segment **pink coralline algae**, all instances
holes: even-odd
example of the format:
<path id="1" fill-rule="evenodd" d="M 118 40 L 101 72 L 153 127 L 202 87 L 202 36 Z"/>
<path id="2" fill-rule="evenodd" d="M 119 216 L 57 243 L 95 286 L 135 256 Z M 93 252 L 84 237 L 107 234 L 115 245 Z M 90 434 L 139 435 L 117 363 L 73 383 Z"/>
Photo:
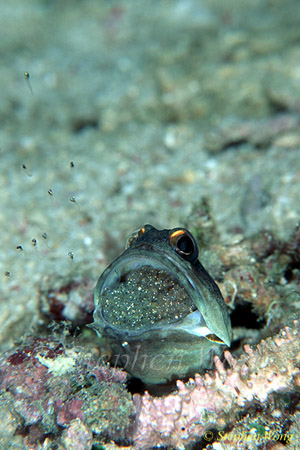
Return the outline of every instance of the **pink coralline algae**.
<path id="1" fill-rule="evenodd" d="M 137 447 L 143 449 L 148 449 L 154 446 L 169 446 L 175 449 L 184 449 L 188 444 L 200 439 L 211 429 L 217 430 L 230 429 L 236 425 L 237 419 L 246 414 L 248 407 L 256 405 L 261 405 L 272 397 L 274 393 L 289 393 L 300 390 L 300 342 L 299 323 L 294 321 L 294 328 L 285 327 L 276 337 L 264 339 L 254 350 L 246 344 L 244 353 L 237 361 L 229 351 L 225 351 L 225 359 L 230 368 L 226 368 L 216 355 L 215 360 L 216 369 L 213 374 L 197 375 L 186 384 L 181 381 L 177 381 L 177 391 L 161 398 L 155 398 L 146 393 L 142 396 L 135 394 L 134 400 L 138 416 L 138 422 L 134 440 Z"/>
<path id="2" fill-rule="evenodd" d="M 131 395 L 126 389 L 125 384 L 127 374 L 123 371 L 105 366 L 93 351 L 83 350 L 79 347 L 75 348 L 65 348 L 61 343 L 49 338 L 28 339 L 26 345 L 0 359 L 0 414 L 7 406 L 15 418 L 14 431 L 9 439 L 18 434 L 24 436 L 24 444 L 26 449 L 38 449 L 40 444 L 50 435 L 55 437 L 55 442 L 69 442 L 66 448 L 91 449 L 92 436 L 103 441 L 114 439 L 116 441 L 130 440 L 132 433 L 132 423 L 134 419 L 134 408 Z M 76 447 L 76 440 L 75 435 L 83 441 L 81 447 Z M 0 447 L 8 444 L 2 442 L 0 432 Z M 64 429 L 65 433 L 61 435 Z"/>

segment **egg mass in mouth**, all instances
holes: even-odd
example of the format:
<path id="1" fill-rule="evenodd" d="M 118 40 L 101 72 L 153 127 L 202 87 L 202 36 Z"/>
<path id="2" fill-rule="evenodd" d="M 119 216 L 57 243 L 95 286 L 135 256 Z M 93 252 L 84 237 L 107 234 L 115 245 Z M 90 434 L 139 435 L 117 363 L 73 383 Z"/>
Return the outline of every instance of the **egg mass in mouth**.
<path id="1" fill-rule="evenodd" d="M 106 321 L 117 328 L 132 330 L 139 330 L 151 327 L 155 324 L 165 325 L 169 325 L 183 318 L 192 312 L 196 310 L 196 308 L 187 292 L 180 284 L 177 278 L 166 271 L 146 265 L 142 267 L 124 274 L 120 278 L 114 286 L 107 287 L 102 291 L 103 305 L 103 316 Z"/>
<path id="2" fill-rule="evenodd" d="M 109 265 L 101 275 L 95 288 L 95 300 L 94 321 L 92 326 L 100 337 L 108 342 L 110 349 L 110 363 L 122 367 L 133 376 L 150 385 L 167 383 L 175 379 L 192 376 L 196 372 L 210 367 L 214 352 L 220 352 L 224 345 L 230 345 L 232 337 L 230 319 L 220 290 L 198 259 L 198 249 L 195 239 L 188 230 L 181 228 L 159 230 L 148 224 L 130 235 L 127 241 L 126 250 Z"/>

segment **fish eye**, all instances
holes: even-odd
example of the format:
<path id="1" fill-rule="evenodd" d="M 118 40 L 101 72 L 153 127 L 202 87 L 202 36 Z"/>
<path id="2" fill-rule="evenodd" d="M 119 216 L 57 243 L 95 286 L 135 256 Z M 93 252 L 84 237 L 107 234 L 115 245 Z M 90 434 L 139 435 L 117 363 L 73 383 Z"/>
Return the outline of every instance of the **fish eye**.
<path id="1" fill-rule="evenodd" d="M 126 242 L 125 249 L 127 249 L 141 236 L 146 232 L 145 227 L 143 227 L 139 229 L 132 232 L 127 238 Z"/>
<path id="2" fill-rule="evenodd" d="M 195 240 L 191 234 L 187 230 L 183 229 L 177 229 L 171 233 L 170 238 L 170 244 L 175 251 L 181 256 L 185 259 L 191 262 L 196 262 L 198 255 L 198 249 Z"/>

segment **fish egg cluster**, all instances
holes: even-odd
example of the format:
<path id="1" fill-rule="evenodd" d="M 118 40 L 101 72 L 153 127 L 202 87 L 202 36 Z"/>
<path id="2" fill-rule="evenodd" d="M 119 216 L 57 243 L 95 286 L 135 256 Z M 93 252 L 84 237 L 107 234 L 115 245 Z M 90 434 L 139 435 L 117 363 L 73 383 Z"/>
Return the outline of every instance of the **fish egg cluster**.
<path id="1" fill-rule="evenodd" d="M 137 330 L 150 327 L 155 324 L 171 324 L 181 319 L 190 313 L 197 310 L 185 289 L 180 285 L 177 279 L 165 271 L 156 269 L 150 266 L 145 266 L 137 270 L 132 271 L 123 276 L 116 286 L 104 289 L 101 298 L 102 308 L 104 319 L 110 324 L 122 329 Z"/>

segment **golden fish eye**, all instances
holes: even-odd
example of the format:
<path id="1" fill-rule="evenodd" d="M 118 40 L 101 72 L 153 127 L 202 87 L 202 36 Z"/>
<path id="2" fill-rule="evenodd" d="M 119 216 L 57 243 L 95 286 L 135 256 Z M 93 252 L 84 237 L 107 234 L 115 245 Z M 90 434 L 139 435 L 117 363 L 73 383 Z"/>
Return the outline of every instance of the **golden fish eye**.
<path id="1" fill-rule="evenodd" d="M 137 239 L 145 233 L 145 227 L 143 227 L 141 228 L 136 230 L 129 234 L 129 235 L 127 238 L 125 246 L 125 249 L 129 248 Z"/>
<path id="2" fill-rule="evenodd" d="M 192 262 L 196 262 L 198 255 L 198 250 L 197 245 L 191 233 L 184 229 L 176 229 L 170 234 L 169 241 L 174 250 L 184 258 Z"/>

